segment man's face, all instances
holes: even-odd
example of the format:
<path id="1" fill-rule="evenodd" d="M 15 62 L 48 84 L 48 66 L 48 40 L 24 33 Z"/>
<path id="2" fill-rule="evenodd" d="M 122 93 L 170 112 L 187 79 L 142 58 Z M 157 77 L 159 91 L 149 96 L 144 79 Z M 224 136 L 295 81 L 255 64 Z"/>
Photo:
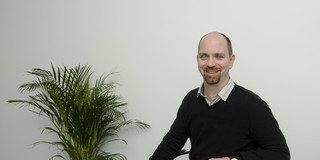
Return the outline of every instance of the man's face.
<path id="1" fill-rule="evenodd" d="M 235 59 L 235 56 L 232 54 L 230 57 L 229 53 L 226 39 L 221 35 L 217 33 L 212 33 L 210 34 L 205 36 L 201 41 L 199 45 L 199 52 L 197 57 L 198 67 L 198 68 L 204 79 L 204 82 L 208 84 L 208 85 L 225 84 L 229 81 L 229 71 L 232 67 Z"/>

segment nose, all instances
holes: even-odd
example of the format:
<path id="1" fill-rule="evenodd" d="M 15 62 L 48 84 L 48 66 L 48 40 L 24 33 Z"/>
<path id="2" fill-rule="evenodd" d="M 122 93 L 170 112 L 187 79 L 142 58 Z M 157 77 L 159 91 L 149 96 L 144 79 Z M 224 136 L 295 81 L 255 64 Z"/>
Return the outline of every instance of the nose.
<path id="1" fill-rule="evenodd" d="M 215 59 L 213 57 L 209 57 L 207 62 L 207 66 L 210 67 L 214 67 L 216 64 Z"/>

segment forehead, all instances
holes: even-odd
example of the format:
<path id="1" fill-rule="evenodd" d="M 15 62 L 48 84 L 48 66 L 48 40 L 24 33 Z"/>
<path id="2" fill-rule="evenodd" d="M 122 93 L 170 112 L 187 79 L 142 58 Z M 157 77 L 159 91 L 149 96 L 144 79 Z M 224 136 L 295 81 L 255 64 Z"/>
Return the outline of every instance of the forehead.
<path id="1" fill-rule="evenodd" d="M 206 35 L 200 40 L 199 45 L 199 53 L 228 53 L 228 49 L 227 40 L 220 34 L 216 33 L 213 33 Z"/>

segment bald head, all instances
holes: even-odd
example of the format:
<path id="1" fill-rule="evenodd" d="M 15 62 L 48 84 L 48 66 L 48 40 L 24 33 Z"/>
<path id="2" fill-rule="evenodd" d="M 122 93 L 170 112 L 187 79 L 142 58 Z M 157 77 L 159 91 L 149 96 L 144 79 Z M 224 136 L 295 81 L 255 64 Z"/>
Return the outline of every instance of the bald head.
<path id="1" fill-rule="evenodd" d="M 227 47 L 229 55 L 231 56 L 233 54 L 232 45 L 230 40 L 227 36 L 222 33 L 218 32 L 211 32 L 203 36 L 200 40 L 198 47 L 198 54 L 200 51 L 200 49 L 202 41 L 207 40 L 205 41 L 210 40 L 218 40 L 218 42 L 223 43 L 225 43 Z"/>

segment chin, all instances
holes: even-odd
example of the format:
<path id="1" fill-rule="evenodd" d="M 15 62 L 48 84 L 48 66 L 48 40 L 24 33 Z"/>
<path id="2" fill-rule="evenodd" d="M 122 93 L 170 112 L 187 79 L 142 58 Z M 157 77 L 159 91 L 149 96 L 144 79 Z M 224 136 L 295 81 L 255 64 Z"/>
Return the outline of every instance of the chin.
<path id="1" fill-rule="evenodd" d="M 219 83 L 220 81 L 220 79 L 210 79 L 212 80 L 205 79 L 206 83 L 210 85 L 215 85 Z"/>

